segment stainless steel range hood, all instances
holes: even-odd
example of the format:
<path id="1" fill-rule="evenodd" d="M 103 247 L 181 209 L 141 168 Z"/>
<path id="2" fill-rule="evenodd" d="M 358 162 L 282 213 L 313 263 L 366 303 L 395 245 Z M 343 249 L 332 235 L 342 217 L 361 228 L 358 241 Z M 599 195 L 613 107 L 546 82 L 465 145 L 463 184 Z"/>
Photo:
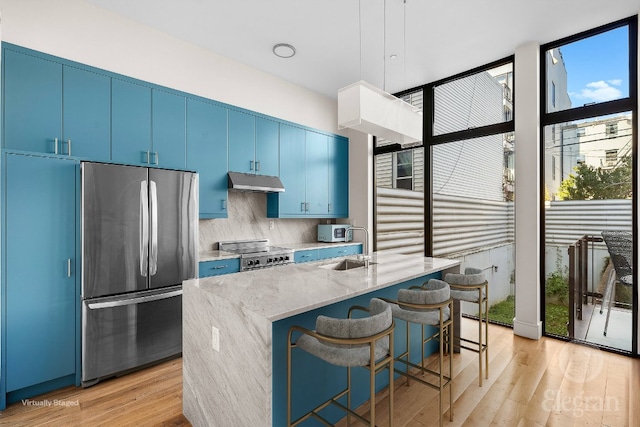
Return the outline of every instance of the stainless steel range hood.
<path id="1" fill-rule="evenodd" d="M 228 172 L 228 187 L 230 190 L 243 191 L 268 192 L 284 192 L 285 189 L 280 179 L 275 176 L 248 174 L 249 173 Z"/>

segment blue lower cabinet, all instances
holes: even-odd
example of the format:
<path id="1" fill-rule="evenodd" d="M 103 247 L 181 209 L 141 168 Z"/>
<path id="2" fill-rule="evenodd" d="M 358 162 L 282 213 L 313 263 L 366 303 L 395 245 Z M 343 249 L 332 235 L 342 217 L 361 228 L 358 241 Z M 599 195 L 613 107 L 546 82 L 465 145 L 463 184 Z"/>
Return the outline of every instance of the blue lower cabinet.
<path id="1" fill-rule="evenodd" d="M 323 259 L 339 257 L 353 255 L 362 253 L 362 245 L 347 245 L 349 246 L 344 246 L 325 248 L 319 249 L 319 259 Z"/>
<path id="2" fill-rule="evenodd" d="M 6 253 L 3 268 L 5 279 L 3 284 L 5 299 L 2 303 L 2 309 L 6 314 L 6 321 L 2 326 L 7 345 L 3 348 L 2 379 L 2 405 L 76 383 L 76 374 L 79 370 L 79 313 L 79 285 L 77 279 L 78 264 L 76 256 L 77 174 L 77 161 L 58 158 L 6 154 L 4 158 L 6 214 L 4 221 Z"/>
<path id="3" fill-rule="evenodd" d="M 295 251 L 294 255 L 294 259 L 295 263 L 301 263 L 306 262 L 315 261 L 319 259 L 319 253 L 318 249 L 312 249 L 310 250 Z"/>
<path id="4" fill-rule="evenodd" d="M 234 273 L 240 271 L 240 258 L 233 258 L 235 259 L 230 259 L 211 261 L 199 262 L 199 276 L 200 278 L 220 275 Z"/>

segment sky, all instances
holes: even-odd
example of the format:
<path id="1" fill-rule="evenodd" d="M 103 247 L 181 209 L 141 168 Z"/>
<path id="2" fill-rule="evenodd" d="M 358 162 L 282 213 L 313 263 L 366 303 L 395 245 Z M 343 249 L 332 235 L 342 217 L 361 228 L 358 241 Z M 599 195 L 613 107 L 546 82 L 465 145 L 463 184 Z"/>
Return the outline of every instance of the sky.
<path id="1" fill-rule="evenodd" d="M 565 64 L 568 77 L 568 90 L 573 108 L 595 102 L 602 102 L 621 98 L 629 96 L 628 45 L 628 27 L 625 26 L 560 47 Z"/>

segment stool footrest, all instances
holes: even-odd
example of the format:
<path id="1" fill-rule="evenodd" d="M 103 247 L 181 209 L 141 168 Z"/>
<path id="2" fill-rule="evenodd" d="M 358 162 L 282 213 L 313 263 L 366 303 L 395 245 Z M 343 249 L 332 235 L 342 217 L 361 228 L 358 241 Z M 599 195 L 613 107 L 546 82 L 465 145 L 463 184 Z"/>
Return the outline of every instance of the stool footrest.
<path id="1" fill-rule="evenodd" d="M 443 375 L 444 382 L 441 387 L 435 384 L 429 382 L 417 376 L 404 371 L 398 369 L 394 369 L 395 372 L 406 377 L 408 377 L 422 384 L 430 387 L 437 390 L 443 389 L 450 385 L 453 379 L 449 376 Z M 397 362 L 401 362 L 409 366 L 417 369 L 422 372 L 430 374 L 439 377 L 440 374 L 437 372 L 405 360 L 396 359 Z"/>

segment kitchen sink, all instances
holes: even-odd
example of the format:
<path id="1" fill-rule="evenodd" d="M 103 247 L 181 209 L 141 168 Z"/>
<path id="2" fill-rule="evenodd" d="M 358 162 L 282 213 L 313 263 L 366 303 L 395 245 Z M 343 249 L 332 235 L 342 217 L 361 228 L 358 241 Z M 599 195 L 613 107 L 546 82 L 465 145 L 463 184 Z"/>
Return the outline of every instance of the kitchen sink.
<path id="1" fill-rule="evenodd" d="M 364 261 L 350 259 L 346 259 L 336 263 L 328 264 L 320 266 L 323 268 L 339 271 L 343 271 L 350 270 L 356 268 L 360 268 L 364 267 L 365 263 Z"/>

